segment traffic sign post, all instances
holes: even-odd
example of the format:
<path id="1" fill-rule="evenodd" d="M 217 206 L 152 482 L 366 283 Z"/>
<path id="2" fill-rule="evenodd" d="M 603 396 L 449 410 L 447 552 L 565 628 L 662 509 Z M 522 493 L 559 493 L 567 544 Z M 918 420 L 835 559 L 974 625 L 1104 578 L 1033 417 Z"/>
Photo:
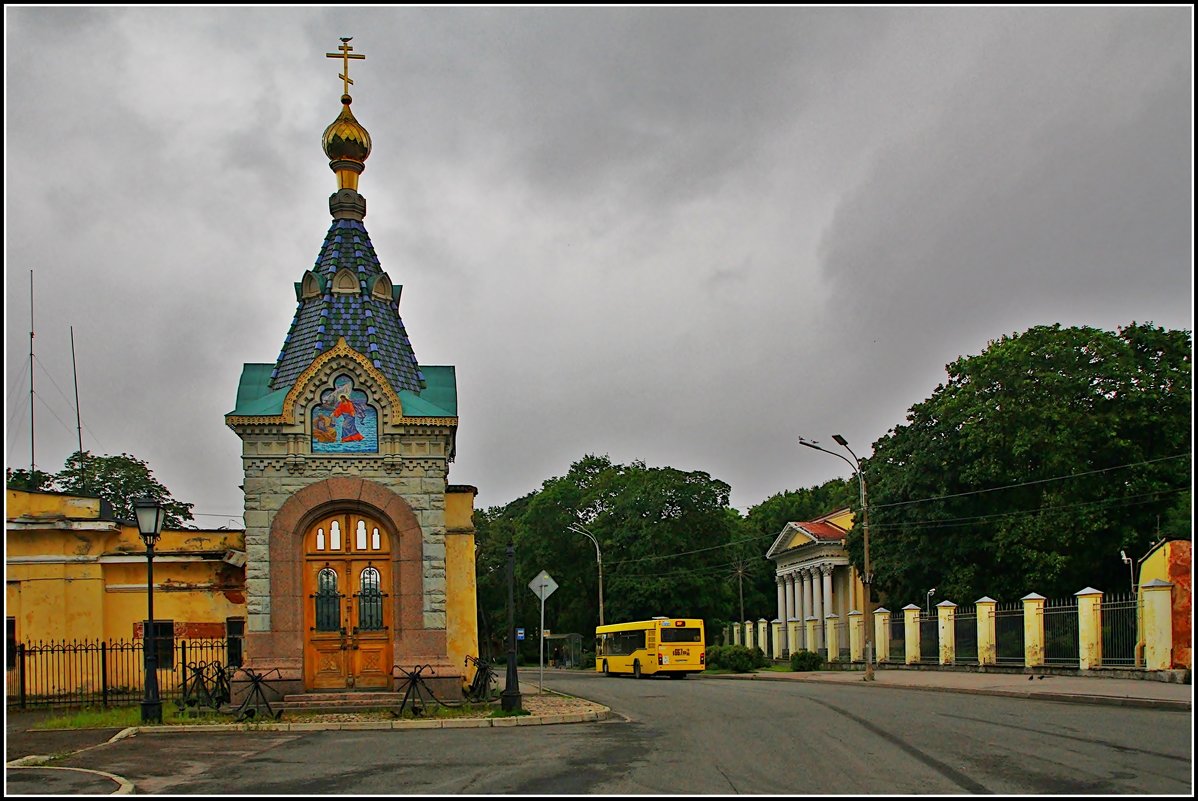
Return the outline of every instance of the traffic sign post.
<path id="1" fill-rule="evenodd" d="M 545 599 L 557 589 L 558 585 L 546 571 L 542 570 L 528 585 L 533 592 L 541 601 L 539 637 L 540 641 L 539 664 L 540 681 L 539 686 L 539 694 L 543 694 L 543 676 L 545 641 L 544 622 L 544 607 Z"/>

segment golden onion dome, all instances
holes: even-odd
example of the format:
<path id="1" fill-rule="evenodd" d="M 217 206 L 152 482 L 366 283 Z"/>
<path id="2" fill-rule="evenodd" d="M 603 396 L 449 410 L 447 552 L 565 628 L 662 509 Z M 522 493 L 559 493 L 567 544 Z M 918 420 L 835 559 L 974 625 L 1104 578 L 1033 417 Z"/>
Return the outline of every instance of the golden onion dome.
<path id="1" fill-rule="evenodd" d="M 352 99 L 349 94 L 343 94 L 341 99 L 343 108 L 339 116 L 325 129 L 322 140 L 324 152 L 331 161 L 347 160 L 362 163 L 368 158 L 371 148 L 371 142 L 369 134 L 353 115 L 350 106 Z"/>

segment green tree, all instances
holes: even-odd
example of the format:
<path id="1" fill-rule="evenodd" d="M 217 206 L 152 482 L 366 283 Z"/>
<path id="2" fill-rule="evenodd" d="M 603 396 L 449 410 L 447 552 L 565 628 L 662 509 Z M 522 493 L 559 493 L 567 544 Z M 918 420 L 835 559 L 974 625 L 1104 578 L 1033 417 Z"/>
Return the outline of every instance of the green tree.
<path id="1" fill-rule="evenodd" d="M 910 409 L 906 420 L 875 443 L 873 456 L 864 461 L 871 513 L 871 558 L 879 590 L 900 603 L 916 601 L 933 585 L 941 597 L 967 603 L 984 594 L 1010 601 L 1034 590 L 1049 597 L 1068 595 L 1090 585 L 1101 589 L 1122 587 L 1125 578 L 1119 552 L 1142 553 L 1155 540 L 1160 519 L 1176 522 L 1192 482 L 1191 423 L 1192 340 L 1189 332 L 1133 324 L 1114 333 L 1086 327 L 1039 326 L 994 342 L 980 355 L 960 358 L 946 367 L 949 381 Z M 861 539 L 855 528 L 848 541 L 855 560 L 860 565 Z"/>
<path id="2" fill-rule="evenodd" d="M 63 470 L 54 477 L 53 488 L 62 492 L 97 497 L 110 504 L 117 519 L 134 521 L 133 500 L 139 497 L 149 497 L 160 503 L 168 513 L 163 527 L 177 529 L 183 527 L 185 521 L 191 521 L 193 504 L 175 500 L 167 488 L 155 479 L 147 463 L 128 454 L 97 456 L 86 451 L 74 453 L 67 459 Z"/>
<path id="3" fill-rule="evenodd" d="M 596 537 L 604 560 L 604 622 L 649 618 L 655 615 L 678 615 L 714 621 L 730 618 L 732 591 L 726 576 L 731 561 L 730 550 L 742 534 L 739 515 L 729 505 L 730 486 L 702 472 L 648 467 L 640 461 L 627 465 L 613 464 L 607 456 L 588 455 L 571 465 L 566 475 L 547 479 L 538 490 L 506 506 L 476 516 L 480 610 L 480 624 L 499 634 L 494 640 L 500 647 L 506 634 L 506 545 L 509 540 L 516 546 L 515 594 L 518 624 L 530 632 L 524 657 L 536 659 L 535 629 L 539 622 L 540 603 L 526 585 L 540 570 L 548 570 L 560 588 L 545 601 L 546 626 L 556 631 L 581 633 L 587 648 L 598 619 L 598 568 L 594 546 L 588 538 L 569 528 L 580 524 Z"/>
<path id="4" fill-rule="evenodd" d="M 6 468 L 6 486 L 11 489 L 26 491 L 48 490 L 52 488 L 54 475 L 35 469 L 30 470 Z"/>

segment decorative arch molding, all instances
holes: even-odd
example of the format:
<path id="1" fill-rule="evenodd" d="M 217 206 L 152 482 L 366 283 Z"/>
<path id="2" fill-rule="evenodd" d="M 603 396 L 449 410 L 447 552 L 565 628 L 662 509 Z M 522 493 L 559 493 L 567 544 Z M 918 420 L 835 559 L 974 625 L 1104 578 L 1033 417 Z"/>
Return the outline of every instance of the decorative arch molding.
<path id="1" fill-rule="evenodd" d="M 393 299 L 393 285 L 388 275 L 384 271 L 368 280 L 367 288 L 371 296 L 375 299 L 390 303 Z"/>
<path id="2" fill-rule="evenodd" d="M 334 274 L 331 284 L 331 289 L 334 294 L 355 294 L 361 292 L 361 282 L 357 275 L 347 267 L 342 267 Z"/>
<path id="3" fill-rule="evenodd" d="M 382 419 L 385 425 L 396 425 L 403 417 L 401 400 L 384 376 L 367 357 L 349 346 L 344 337 L 340 337 L 336 345 L 318 357 L 299 376 L 284 400 L 282 418 L 285 423 L 293 424 L 297 422 L 297 408 L 307 411 L 317 400 L 321 390 L 331 386 L 336 373 L 345 372 L 353 378 L 356 385 L 368 391 L 371 396 L 380 402 Z"/>
<path id="4" fill-rule="evenodd" d="M 322 296 L 325 290 L 325 282 L 323 277 L 314 271 L 310 270 L 305 272 L 304 276 L 301 283 L 301 300 L 315 298 Z"/>
<path id="5" fill-rule="evenodd" d="M 269 557 L 271 627 L 273 631 L 289 637 L 302 635 L 302 569 L 305 557 L 303 535 L 320 517 L 338 512 L 357 512 L 375 518 L 385 529 L 391 543 L 392 585 L 388 590 L 393 598 L 423 598 L 423 535 L 415 512 L 405 499 L 383 485 L 366 479 L 351 477 L 338 477 L 323 480 L 306 486 L 289 497 L 275 514 L 270 527 L 268 547 Z M 423 629 L 423 600 L 404 607 L 397 621 L 397 628 L 403 630 Z"/>

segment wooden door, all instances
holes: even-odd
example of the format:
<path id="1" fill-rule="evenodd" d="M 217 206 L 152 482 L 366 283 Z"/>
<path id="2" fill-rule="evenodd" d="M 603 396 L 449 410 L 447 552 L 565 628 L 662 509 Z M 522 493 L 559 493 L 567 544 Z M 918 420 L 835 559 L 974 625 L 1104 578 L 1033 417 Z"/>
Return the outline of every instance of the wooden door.
<path id="1" fill-rule="evenodd" d="M 305 688 L 317 690 L 354 689 L 391 689 L 391 638 L 393 626 L 393 599 L 390 593 L 391 567 L 389 538 L 376 520 L 354 513 L 343 513 L 321 518 L 305 534 L 304 596 L 306 640 L 304 651 Z"/>

